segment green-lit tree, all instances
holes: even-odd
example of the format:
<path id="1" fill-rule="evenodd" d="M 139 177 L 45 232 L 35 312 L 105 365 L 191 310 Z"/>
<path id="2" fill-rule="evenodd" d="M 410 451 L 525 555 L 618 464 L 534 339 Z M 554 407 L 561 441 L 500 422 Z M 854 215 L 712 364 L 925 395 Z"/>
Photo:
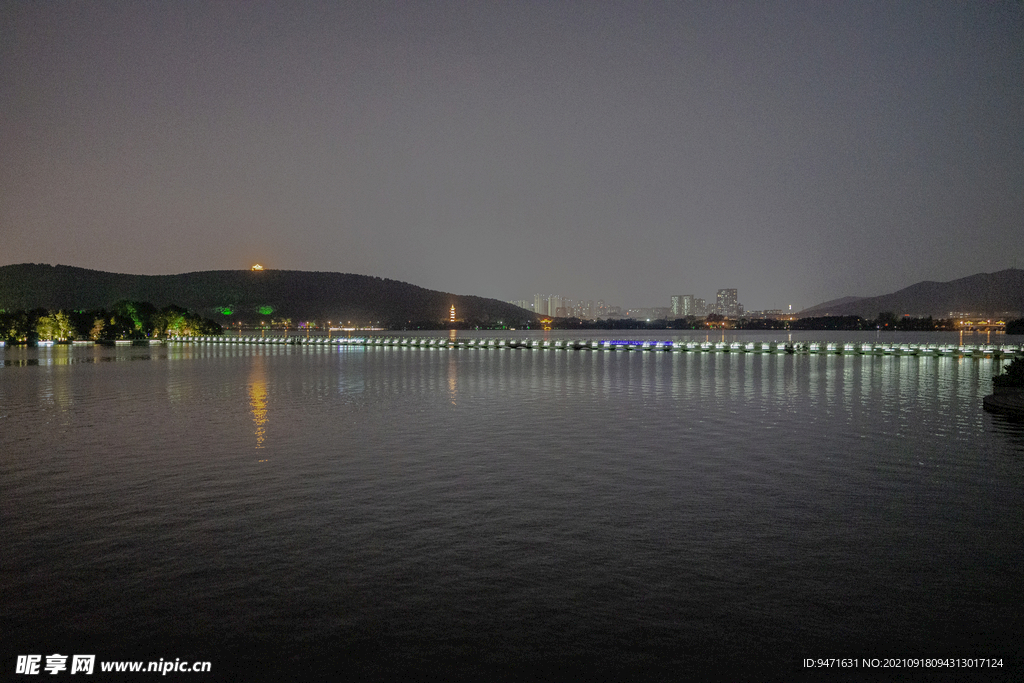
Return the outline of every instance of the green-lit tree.
<path id="1" fill-rule="evenodd" d="M 169 334 L 173 335 L 178 334 L 177 330 L 181 328 L 183 317 L 188 313 L 186 309 L 174 305 L 170 305 L 161 309 L 152 317 L 152 335 L 160 337 L 164 337 Z"/>
<path id="2" fill-rule="evenodd" d="M 184 336 L 191 336 L 221 334 L 224 330 L 220 325 L 213 321 L 175 306 L 169 306 L 159 312 L 154 318 L 157 322 L 156 333 L 161 335 Z"/>
<path id="3" fill-rule="evenodd" d="M 94 318 L 88 333 L 89 338 L 95 341 L 110 338 L 107 333 L 107 325 L 108 321 L 107 316 L 100 314 Z"/>
<path id="4" fill-rule="evenodd" d="M 48 311 L 42 308 L 29 311 L 20 310 L 12 313 L 0 315 L 0 338 L 9 343 L 35 343 L 38 339 L 37 324 L 40 318 L 47 315 Z"/>
<path id="5" fill-rule="evenodd" d="M 125 338 L 143 338 L 147 336 L 152 328 L 153 317 L 157 312 L 156 307 L 147 302 L 123 300 L 114 305 L 114 316 L 118 322 L 121 333 L 118 337 Z"/>
<path id="6" fill-rule="evenodd" d="M 75 328 L 69 315 L 66 311 L 60 310 L 49 315 L 40 316 L 36 324 L 36 332 L 40 340 L 66 341 L 74 338 L 75 334 Z"/>
<path id="7" fill-rule="evenodd" d="M 1012 362 L 1004 367 L 1004 373 L 993 377 L 993 385 L 1003 387 L 1024 387 L 1024 358 L 1015 358 Z"/>
<path id="8" fill-rule="evenodd" d="M 15 311 L 13 312 L 0 314 L 0 338 L 8 343 L 15 343 L 28 341 L 29 334 L 34 332 L 34 326 L 30 327 L 29 317 L 26 311 Z"/>

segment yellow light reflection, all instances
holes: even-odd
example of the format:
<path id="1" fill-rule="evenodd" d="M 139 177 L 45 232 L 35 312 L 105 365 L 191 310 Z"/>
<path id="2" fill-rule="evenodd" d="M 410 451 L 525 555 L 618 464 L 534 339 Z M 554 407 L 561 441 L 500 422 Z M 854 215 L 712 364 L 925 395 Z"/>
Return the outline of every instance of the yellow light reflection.
<path id="1" fill-rule="evenodd" d="M 448 372 L 448 387 L 450 398 L 451 405 L 457 405 L 457 369 L 455 356 L 453 352 L 449 357 Z"/>
<path id="2" fill-rule="evenodd" d="M 252 413 L 255 431 L 256 442 L 255 449 L 263 449 L 266 436 L 266 425 L 268 421 L 267 412 L 267 386 L 262 356 L 258 356 L 253 359 L 253 371 L 250 378 L 250 384 L 248 389 L 250 408 Z"/>

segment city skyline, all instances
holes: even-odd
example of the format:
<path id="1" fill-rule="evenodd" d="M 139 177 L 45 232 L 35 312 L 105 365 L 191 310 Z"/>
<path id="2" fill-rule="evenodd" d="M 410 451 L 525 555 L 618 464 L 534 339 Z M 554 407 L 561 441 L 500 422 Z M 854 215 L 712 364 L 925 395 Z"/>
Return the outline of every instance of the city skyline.
<path id="1" fill-rule="evenodd" d="M 878 295 L 924 280 L 943 282 L 1020 263 L 1020 218 L 1024 213 L 1024 58 L 1024 6 L 1012 0 L 894 4 L 792 2 L 781 4 L 554 2 L 466 5 L 435 0 L 409 4 L 353 3 L 39 3 L 14 1 L 0 15 L 0 153 L 6 161 L 0 173 L 0 264 L 45 263 L 150 275 L 247 268 L 256 261 L 280 269 L 366 274 L 447 292 L 505 299 L 525 284 L 541 292 L 595 292 L 624 306 L 658 304 L 714 281 L 747 292 L 747 307 L 802 309 L 837 297 Z"/>
<path id="2" fill-rule="evenodd" d="M 573 317 L 590 320 L 620 317 L 643 317 L 655 319 L 669 317 L 706 317 L 710 312 L 732 318 L 744 316 L 745 308 L 739 301 L 737 288 L 718 289 L 715 298 L 709 306 L 707 300 L 693 295 L 672 295 L 668 306 L 625 306 L 608 304 L 605 300 L 589 298 L 575 299 L 556 294 L 535 294 L 532 300 L 507 300 L 512 304 L 542 316 L 559 317 Z M 781 314 L 782 309 L 773 309 L 769 312 Z M 766 313 L 762 309 L 758 314 Z"/>

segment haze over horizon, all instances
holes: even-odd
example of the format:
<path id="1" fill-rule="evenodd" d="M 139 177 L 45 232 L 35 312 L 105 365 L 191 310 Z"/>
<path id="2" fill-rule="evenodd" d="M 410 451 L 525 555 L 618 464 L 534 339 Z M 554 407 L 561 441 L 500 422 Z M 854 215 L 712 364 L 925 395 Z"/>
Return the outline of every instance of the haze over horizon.
<path id="1" fill-rule="evenodd" d="M 248 268 L 254 262 L 278 269 L 347 272 L 391 278 L 431 289 L 511 300 L 547 293 L 630 306 L 666 306 L 674 293 L 711 299 L 718 288 L 736 288 L 747 309 L 807 307 L 838 297 L 883 295 L 923 280 L 944 281 L 1021 265 L 1024 191 L 1024 3 L 1008 0 L 983 3 L 614 3 L 328 3 L 276 6 L 264 2 L 4 3 L 0 5 L 0 156 L 0 265 L 39 261 L 137 275 Z"/>

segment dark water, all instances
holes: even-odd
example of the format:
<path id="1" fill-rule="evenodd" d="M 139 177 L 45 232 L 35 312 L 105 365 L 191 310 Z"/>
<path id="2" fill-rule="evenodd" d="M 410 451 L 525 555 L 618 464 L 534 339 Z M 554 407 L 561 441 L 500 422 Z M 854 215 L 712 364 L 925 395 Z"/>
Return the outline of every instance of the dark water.
<path id="1" fill-rule="evenodd" d="M 983 359 L 391 349 L 309 349 L 167 347 L 4 349 L 0 378 L 0 572 L 3 675 L 13 673 L 16 654 L 95 653 L 98 660 L 208 659 L 213 673 L 180 675 L 177 680 L 464 679 L 789 680 L 806 674 L 804 657 L 997 657 L 1004 669 L 969 672 L 982 680 L 1021 672 L 1024 595 L 1024 426 L 981 411 L 994 365 Z M 832 671 L 812 676 L 839 681 L 850 672 Z"/>

